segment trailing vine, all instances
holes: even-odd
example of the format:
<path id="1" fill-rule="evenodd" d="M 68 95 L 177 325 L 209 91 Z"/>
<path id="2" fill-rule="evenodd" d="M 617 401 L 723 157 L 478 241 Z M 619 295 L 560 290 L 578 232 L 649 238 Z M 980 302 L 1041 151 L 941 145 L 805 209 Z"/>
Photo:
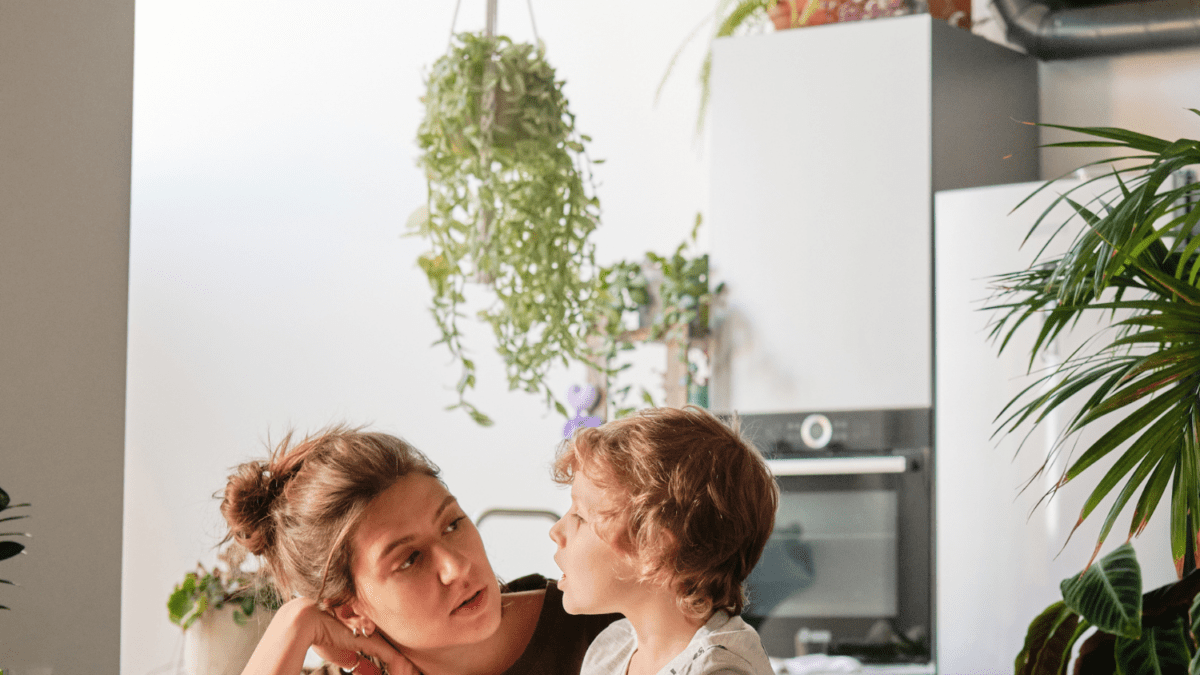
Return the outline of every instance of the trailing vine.
<path id="1" fill-rule="evenodd" d="M 491 425 L 491 419 L 466 400 L 466 391 L 476 385 L 476 368 L 464 349 L 459 323 L 467 283 L 473 281 L 490 288 L 495 301 L 476 315 L 492 327 L 511 388 L 544 393 L 547 404 L 567 416 L 566 409 L 544 381 L 554 362 L 588 361 L 587 335 L 599 310 L 599 273 L 589 235 L 599 225 L 599 210 L 584 144 L 591 139 L 578 133 L 561 85 L 540 47 L 512 42 L 508 37 L 461 33 L 454 37 L 450 51 L 434 63 L 427 79 L 426 114 L 418 132 L 419 160 L 428 180 L 428 201 L 409 221 L 410 231 L 429 240 L 432 248 L 418 259 L 433 291 L 431 311 L 447 348 L 461 366 L 455 408 L 463 408 L 479 425 Z"/>

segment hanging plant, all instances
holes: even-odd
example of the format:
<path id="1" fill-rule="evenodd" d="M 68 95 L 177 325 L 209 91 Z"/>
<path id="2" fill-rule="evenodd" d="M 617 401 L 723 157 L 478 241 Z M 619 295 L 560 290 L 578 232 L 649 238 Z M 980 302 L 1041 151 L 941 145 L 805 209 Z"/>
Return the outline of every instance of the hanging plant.
<path id="1" fill-rule="evenodd" d="M 426 115 L 418 130 L 419 163 L 428 181 L 428 203 L 410 217 L 409 230 L 427 239 L 432 247 L 418 259 L 433 291 L 432 313 L 447 349 L 461 365 L 455 408 L 463 408 L 481 426 L 492 421 L 464 398 L 476 381 L 475 363 L 466 356 L 459 325 L 468 282 L 488 287 L 494 302 L 476 316 L 491 325 L 511 388 L 545 395 L 546 402 L 567 417 L 567 410 L 544 382 L 553 363 L 588 362 L 587 336 L 599 311 L 597 288 L 599 274 L 589 236 L 599 223 L 599 209 L 584 145 L 591 138 L 577 133 L 563 88 L 541 47 L 513 42 L 508 37 L 463 33 L 456 35 L 448 53 L 433 64 L 427 80 Z"/>

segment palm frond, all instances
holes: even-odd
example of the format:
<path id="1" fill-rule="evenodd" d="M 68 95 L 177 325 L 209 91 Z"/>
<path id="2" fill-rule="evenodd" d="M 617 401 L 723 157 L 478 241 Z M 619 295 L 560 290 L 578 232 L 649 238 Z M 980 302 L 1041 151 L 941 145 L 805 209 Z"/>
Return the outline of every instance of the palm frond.
<path id="1" fill-rule="evenodd" d="M 1044 425 L 1051 410 L 1071 410 L 1070 421 L 1048 452 L 1047 464 L 1066 442 L 1101 419 L 1121 414 L 1101 436 L 1086 446 L 1046 495 L 1050 495 L 1114 452 L 1117 458 L 1091 489 L 1072 534 L 1114 490 L 1117 494 L 1101 525 L 1096 550 L 1111 531 L 1121 510 L 1134 503 L 1129 537 L 1138 535 L 1145 527 L 1171 482 L 1171 549 L 1179 570 L 1187 542 L 1198 534 L 1194 514 L 1200 513 L 1200 284 L 1200 236 L 1192 236 L 1200 221 L 1200 209 L 1190 209 L 1190 200 L 1200 193 L 1200 184 L 1170 185 L 1174 173 L 1200 162 L 1200 141 L 1185 139 L 1171 141 L 1112 127 L 1046 126 L 1086 135 L 1091 139 L 1048 144 L 1042 147 L 1099 147 L 1127 149 L 1125 156 L 1101 162 L 1134 162 L 1062 192 L 1037 217 L 1022 244 L 1038 230 L 1054 224 L 1050 239 L 1076 231 L 1065 253 L 1044 261 L 1049 243 L 1043 245 L 1030 268 L 993 277 L 989 337 L 1002 353 L 1022 325 L 1039 324 L 1030 351 L 1029 368 L 1064 331 L 1079 327 L 1082 317 L 1101 312 L 1109 317 L 1105 327 L 1048 373 L 1038 374 L 1034 382 L 1010 400 L 996 417 L 996 433 L 1011 433 L 1021 427 Z M 1071 210 L 1067 220 L 1053 223 L 1051 214 L 1064 205 Z M 1097 192 L 1094 180 L 1115 179 L 1115 186 Z M 1016 208 L 1055 183 L 1049 180 Z"/>

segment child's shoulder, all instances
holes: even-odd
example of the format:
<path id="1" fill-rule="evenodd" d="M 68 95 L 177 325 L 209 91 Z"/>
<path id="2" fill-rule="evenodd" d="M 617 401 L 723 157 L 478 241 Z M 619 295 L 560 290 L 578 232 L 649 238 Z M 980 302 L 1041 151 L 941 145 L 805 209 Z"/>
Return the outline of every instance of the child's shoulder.
<path id="1" fill-rule="evenodd" d="M 738 616 L 730 616 L 723 612 L 717 612 L 698 632 L 686 649 L 664 669 L 663 675 L 714 675 L 718 673 L 735 673 L 741 675 L 773 675 L 773 669 L 756 631 Z"/>
<path id="2" fill-rule="evenodd" d="M 599 633 L 589 647 L 584 659 L 580 675 L 609 675 L 626 672 L 629 660 L 637 646 L 636 634 L 629 620 L 623 618 L 612 623 Z"/>

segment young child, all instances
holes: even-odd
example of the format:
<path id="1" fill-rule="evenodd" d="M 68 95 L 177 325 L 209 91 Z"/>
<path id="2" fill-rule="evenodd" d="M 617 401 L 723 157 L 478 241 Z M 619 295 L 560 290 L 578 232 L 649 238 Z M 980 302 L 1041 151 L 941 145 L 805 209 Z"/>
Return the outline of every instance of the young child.
<path id="1" fill-rule="evenodd" d="M 699 675 L 718 672 L 740 675 L 772 675 L 772 668 L 756 632 L 739 617 L 745 603 L 741 585 L 758 561 L 773 527 L 779 491 L 761 455 L 733 429 L 705 410 L 690 405 L 686 409 L 655 408 L 593 428 L 582 428 L 561 446 L 554 465 L 554 480 L 571 485 L 572 507 L 549 531 L 558 548 L 554 559 L 564 573 L 557 586 L 563 593 L 563 609 L 572 614 L 622 613 L 626 618 L 603 630 L 588 648 L 580 675 Z"/>

